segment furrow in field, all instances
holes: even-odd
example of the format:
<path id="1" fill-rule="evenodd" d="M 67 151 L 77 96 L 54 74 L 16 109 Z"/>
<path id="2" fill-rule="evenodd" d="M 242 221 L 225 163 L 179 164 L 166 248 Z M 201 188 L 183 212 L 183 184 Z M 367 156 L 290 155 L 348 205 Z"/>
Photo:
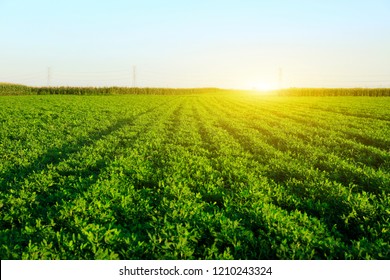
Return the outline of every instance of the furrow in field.
<path id="1" fill-rule="evenodd" d="M 263 101 L 251 104 L 247 104 L 251 99 L 241 95 L 242 101 L 235 104 L 236 99 L 230 99 L 232 106 L 242 106 L 240 110 L 254 111 L 256 115 L 261 115 L 267 112 L 285 119 L 293 120 L 307 127 L 324 129 L 328 131 L 337 132 L 341 137 L 350 139 L 351 141 L 360 142 L 363 144 L 379 148 L 387 152 L 389 144 L 387 135 L 390 135 L 389 124 L 387 121 L 377 121 L 367 120 L 360 118 L 346 118 L 339 115 L 337 116 L 331 116 L 333 115 L 324 113 L 318 114 L 312 110 L 308 104 L 300 106 L 293 106 L 289 103 L 293 103 L 295 99 L 289 102 L 284 99 L 274 99 L 272 103 L 267 98 L 263 103 Z"/>
<path id="2" fill-rule="evenodd" d="M 338 137 L 343 140 L 347 138 L 352 142 L 356 142 L 368 146 L 376 147 L 383 152 L 388 152 L 389 141 L 386 135 L 390 135 L 389 126 L 389 121 L 373 121 L 355 117 L 351 118 L 346 118 L 342 116 L 324 113 L 318 114 L 305 104 L 301 106 L 294 106 L 288 103 L 283 99 L 277 99 L 273 102 L 266 100 L 260 103 L 249 104 L 247 100 L 243 96 L 243 101 L 235 103 L 232 99 L 229 107 L 238 107 L 241 111 L 245 111 L 253 116 L 262 117 L 269 115 L 273 117 L 277 117 L 281 123 L 287 120 L 295 126 L 310 129 L 321 135 L 328 135 L 329 132 L 332 132 L 332 137 Z"/>
<path id="3" fill-rule="evenodd" d="M 15 99 L 7 97 L 0 106 L 0 165 L 0 258 L 5 259 L 296 259 L 389 259 L 390 237 L 388 232 L 390 199 L 388 194 L 389 176 L 388 172 L 389 156 L 378 137 L 389 133 L 386 120 L 374 121 L 363 116 L 383 116 L 388 107 L 366 98 L 368 104 L 348 103 L 353 98 L 289 98 L 206 94 L 179 96 L 38 96 Z M 360 134 L 365 138 L 357 142 L 352 133 Z"/>
<path id="4" fill-rule="evenodd" d="M 126 144 L 110 163 L 103 169 L 97 181 L 84 191 L 84 195 L 70 203 L 65 203 L 60 212 L 63 220 L 69 225 L 70 231 L 66 234 L 69 239 L 72 232 L 78 232 L 83 224 L 78 224 L 74 217 L 84 217 L 84 223 L 100 224 L 117 231 L 117 240 L 115 248 L 107 244 L 101 245 L 122 258 L 130 257 L 129 253 L 134 253 L 126 247 L 131 243 L 131 247 L 138 243 L 142 244 L 148 240 L 147 231 L 152 229 L 151 216 L 160 203 L 157 178 L 155 162 L 162 144 L 165 132 L 177 110 L 180 110 L 180 100 L 175 100 L 156 109 L 145 116 L 138 126 L 142 133 L 131 139 L 127 137 L 133 130 L 127 131 L 122 135 L 117 135 L 119 139 L 127 139 Z M 142 252 L 142 245 L 134 248 L 139 253 L 139 257 L 147 256 L 147 252 Z M 75 216 L 67 215 L 70 209 L 79 213 Z M 80 201 L 88 206 L 79 208 Z M 95 203 L 100 200 L 106 203 Z"/>
<path id="5" fill-rule="evenodd" d="M 204 120 L 200 126 L 201 132 L 204 138 L 203 142 L 208 143 L 212 146 L 218 147 L 213 151 L 215 160 L 219 164 L 215 166 L 220 169 L 222 174 L 229 174 L 226 178 L 222 177 L 222 181 L 226 184 L 220 191 L 225 193 L 224 203 L 225 207 L 229 198 L 229 191 L 240 194 L 236 196 L 233 194 L 230 195 L 231 203 L 228 209 L 233 216 L 240 218 L 252 216 L 250 224 L 243 223 L 248 228 L 252 230 L 259 240 L 263 240 L 265 246 L 268 242 L 268 250 L 277 255 L 283 254 L 276 248 L 278 245 L 266 237 L 275 234 L 276 239 L 283 239 L 283 231 L 292 226 L 299 229 L 304 219 L 309 225 L 308 236 L 312 228 L 318 228 L 325 235 L 330 235 L 326 225 L 324 225 L 314 217 L 305 218 L 305 214 L 301 212 L 297 212 L 293 215 L 287 215 L 287 212 L 281 208 L 270 203 L 273 199 L 272 191 L 290 199 L 293 197 L 282 193 L 280 186 L 262 177 L 263 168 L 259 168 L 250 156 L 238 145 L 231 146 L 236 140 L 223 129 L 218 124 L 219 115 L 218 110 L 207 110 L 204 105 L 197 107 L 198 113 Z M 273 227 L 274 218 L 268 213 L 268 209 L 272 209 L 272 212 L 280 218 L 279 230 L 274 232 Z M 306 249 L 311 250 L 316 247 L 319 250 L 324 250 L 319 248 L 316 240 Z M 234 151 L 238 155 L 225 161 L 223 158 Z M 342 245 L 333 240 L 333 249 Z M 251 209 L 252 205 L 257 205 L 256 212 Z M 306 244 L 308 240 L 304 238 L 299 241 Z M 294 246 L 290 242 L 287 246 Z M 301 253 L 297 249 L 297 256 Z M 229 177 L 234 179 L 229 182 Z"/>
<path id="6" fill-rule="evenodd" d="M 368 224 L 377 221 L 381 221 L 382 210 L 375 211 L 375 206 L 378 202 L 378 198 L 372 195 L 365 193 L 351 193 L 351 188 L 343 186 L 326 178 L 326 174 L 304 164 L 304 163 L 274 149 L 274 157 L 268 155 L 274 148 L 266 149 L 262 148 L 259 153 L 258 147 L 264 147 L 264 143 L 259 141 L 263 136 L 252 130 L 235 122 L 229 117 L 218 116 L 220 122 L 218 126 L 223 128 L 230 133 L 252 153 L 257 161 L 267 168 L 263 171 L 267 176 L 283 185 L 287 192 L 297 197 L 292 198 L 292 205 L 290 198 L 286 200 L 278 198 L 274 198 L 281 205 L 286 205 L 286 207 L 294 207 L 315 215 L 326 222 L 331 229 L 333 225 L 337 224 L 339 229 L 350 238 L 354 239 L 366 233 L 357 230 L 362 222 Z M 209 103 L 205 106 L 209 106 L 209 113 L 219 111 L 216 107 L 216 104 Z M 351 212 L 355 213 L 352 219 L 349 218 Z M 224 119 L 229 121 L 223 122 Z"/>
<path id="7" fill-rule="evenodd" d="M 9 228 L 11 236 L 22 236 L 21 232 L 17 229 L 19 224 L 28 227 L 32 226 L 38 221 L 43 221 L 45 229 L 52 228 L 51 241 L 56 240 L 54 233 L 59 231 L 68 236 L 73 232 L 80 232 L 80 228 L 88 225 L 92 218 L 96 218 L 95 222 L 107 223 L 112 217 L 100 216 L 101 211 L 96 211 L 97 217 L 91 214 L 96 202 L 100 210 L 107 207 L 110 203 L 101 203 L 96 201 L 96 191 L 90 188 L 99 183 L 105 175 L 106 170 L 110 169 L 111 161 L 118 157 L 126 146 L 136 146 L 139 139 L 158 124 L 157 119 L 162 120 L 164 114 L 154 111 L 154 107 L 140 114 L 136 118 L 122 119 L 123 123 L 116 127 L 110 126 L 108 130 L 98 138 L 89 138 L 86 145 L 80 145 L 77 151 L 68 154 L 57 161 L 52 161 L 38 172 L 34 171 L 23 177 L 21 181 L 16 181 L 6 199 L 11 202 L 4 208 L 6 215 L 1 218 L 3 229 Z M 38 243 L 41 235 L 38 231 L 29 238 L 35 238 Z M 171 103 L 158 107 L 163 111 L 166 107 L 169 113 Z M 64 246 L 59 242 L 57 246 Z M 94 195 L 89 195 L 91 191 Z M 34 213 L 28 215 L 25 213 Z"/>
<path id="8" fill-rule="evenodd" d="M 243 116 L 235 113 L 226 106 L 220 105 L 215 106 L 220 106 L 220 110 L 225 112 L 229 119 L 233 119 L 238 120 L 248 128 L 252 128 L 260 132 L 259 136 L 267 143 L 281 151 L 290 155 L 307 166 L 307 168 L 316 168 L 328 172 L 328 178 L 339 181 L 344 184 L 355 183 L 365 190 L 375 193 L 380 193 L 383 191 L 388 191 L 388 187 L 390 183 L 390 179 L 384 170 L 377 170 L 369 166 L 351 161 L 347 161 L 334 153 L 335 148 L 331 146 L 335 142 L 330 142 L 328 146 L 323 143 L 316 143 L 317 145 L 303 141 L 300 136 L 296 136 L 296 129 L 290 129 L 288 122 L 283 128 L 281 125 L 278 127 L 268 125 L 266 119 L 262 121 L 258 121 L 248 120 Z M 381 164 L 386 165 L 390 161 L 386 157 Z"/>
<path id="9" fill-rule="evenodd" d="M 321 102 L 304 103 L 306 106 L 315 111 L 318 110 L 327 114 L 333 114 L 331 113 L 341 114 L 347 116 L 357 117 L 362 119 L 366 119 L 386 121 L 390 121 L 390 118 L 387 113 L 388 108 L 390 104 L 388 98 L 371 98 L 373 99 L 351 97 L 353 98 L 339 98 L 339 103 L 335 102 L 334 98 L 326 99 Z"/>
<path id="10" fill-rule="evenodd" d="M 46 167 L 47 164 L 55 164 L 65 159 L 70 155 L 80 150 L 80 147 L 91 145 L 97 140 L 102 139 L 113 132 L 118 130 L 130 123 L 140 116 L 153 110 L 162 104 L 145 104 L 139 103 L 135 106 L 123 117 L 115 115 L 108 117 L 105 111 L 98 111 L 96 107 L 90 111 L 89 106 L 94 106 L 85 102 L 81 102 L 75 105 L 76 100 L 69 100 L 63 104 L 59 104 L 63 111 L 58 113 L 55 109 L 56 103 L 50 104 L 54 101 L 43 99 L 44 105 L 40 110 L 38 101 L 33 107 L 26 106 L 14 110 L 13 114 L 18 115 L 8 127 L 8 137 L 1 142 L 8 144 L 7 151 L 8 155 L 15 153 L 15 156 L 24 159 L 20 162 L 10 157 L 6 163 L 9 167 L 8 170 L 4 170 L 3 177 L 13 180 L 11 177 L 21 177 L 26 176 L 33 171 L 38 172 Z M 22 140 L 16 141 L 12 140 L 13 131 L 20 136 L 25 134 Z M 29 114 L 34 121 L 32 125 L 25 125 L 18 118 L 25 119 L 31 122 Z"/>

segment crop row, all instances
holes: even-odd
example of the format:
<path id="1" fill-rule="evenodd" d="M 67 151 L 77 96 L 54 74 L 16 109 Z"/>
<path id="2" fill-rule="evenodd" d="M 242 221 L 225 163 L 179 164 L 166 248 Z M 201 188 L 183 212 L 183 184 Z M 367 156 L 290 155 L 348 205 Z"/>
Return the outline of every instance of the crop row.
<path id="1" fill-rule="evenodd" d="M 344 103 L 326 98 L 260 97 L 254 95 L 204 95 L 158 96 L 135 95 L 121 96 L 43 96 L 3 97 L 0 106 L 0 189 L 0 258 L 5 259 L 388 259 L 390 250 L 389 229 L 389 153 L 386 142 L 390 137 L 385 116 L 389 107 L 367 105 L 364 116 L 358 115 L 363 105 L 354 105 L 354 97 L 343 99 L 351 102 L 348 115 L 341 114 Z"/>
<path id="2" fill-rule="evenodd" d="M 64 86 L 56 87 L 31 87 L 17 84 L 3 83 L 0 82 L 0 96 L 3 95 L 99 95 L 138 94 L 157 95 L 211 94 L 243 93 L 252 93 L 253 91 L 246 90 L 242 91 L 213 88 L 189 88 L 185 89 L 181 88 L 150 88 L 128 87 L 68 87 Z M 386 97 L 390 96 L 390 88 L 289 88 L 287 89 L 283 89 L 265 92 L 267 94 L 281 96 L 315 96 L 319 97 L 328 96 L 359 96 L 382 97 Z M 261 92 L 254 91 L 258 94 Z"/>

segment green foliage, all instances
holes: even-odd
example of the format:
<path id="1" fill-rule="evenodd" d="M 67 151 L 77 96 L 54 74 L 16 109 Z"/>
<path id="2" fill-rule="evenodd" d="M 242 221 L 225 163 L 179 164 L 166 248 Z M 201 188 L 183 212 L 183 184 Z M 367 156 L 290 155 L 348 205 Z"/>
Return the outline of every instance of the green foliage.
<path id="1" fill-rule="evenodd" d="M 32 96 L 0 96 L 0 259 L 390 259 L 390 200 L 389 196 L 390 176 L 390 99 L 382 97 L 267 97 L 242 94 L 198 94 L 189 90 L 137 92 L 141 94 L 123 95 L 121 89 L 89 89 L 51 88 L 35 90 Z"/>
<path id="2" fill-rule="evenodd" d="M 223 94 L 232 93 L 236 94 L 239 91 L 215 88 L 189 88 L 185 89 L 181 88 L 147 88 L 125 87 L 41 87 L 30 87 L 22 85 L 4 83 L 0 83 L 0 95 L 120 95 L 124 94 L 147 95 L 182 95 L 205 94 Z M 377 97 L 390 96 L 390 88 L 289 88 L 287 89 L 277 90 L 269 92 L 267 94 L 283 96 L 373 96 Z M 243 92 L 252 92 L 250 91 L 240 91 Z"/>
<path id="3" fill-rule="evenodd" d="M 382 96 L 390 96 L 390 88 L 302 88 L 304 89 L 298 88 L 288 88 L 290 89 L 285 89 L 277 91 L 277 94 L 281 96 L 377 96 L 375 97 Z"/>
<path id="4" fill-rule="evenodd" d="M 225 94 L 232 91 L 214 88 L 190 88 L 186 89 L 166 88 L 140 88 L 118 87 L 30 87 L 22 85 L 0 83 L 0 96 L 3 95 L 121 95 L 125 94 L 140 95 L 191 95 L 196 94 L 223 93 Z"/>
<path id="5" fill-rule="evenodd" d="M 32 94 L 32 89 L 29 87 L 23 85 L 4 83 L 0 83 L 0 96 L 3 95 L 27 95 Z"/>

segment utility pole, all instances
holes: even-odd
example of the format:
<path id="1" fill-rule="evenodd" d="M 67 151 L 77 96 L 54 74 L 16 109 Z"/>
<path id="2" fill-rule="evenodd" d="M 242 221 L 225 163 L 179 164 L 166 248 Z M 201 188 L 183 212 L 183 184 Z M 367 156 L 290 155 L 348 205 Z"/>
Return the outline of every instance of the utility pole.
<path id="1" fill-rule="evenodd" d="M 283 84 L 283 70 L 280 66 L 279 68 L 278 71 L 278 83 L 279 89 L 281 89 Z"/>
<path id="2" fill-rule="evenodd" d="M 51 85 L 52 72 L 51 67 L 48 67 L 47 72 L 47 86 L 50 87 Z"/>
<path id="3" fill-rule="evenodd" d="M 136 86 L 136 66 L 133 66 L 133 83 L 132 84 L 134 89 Z"/>

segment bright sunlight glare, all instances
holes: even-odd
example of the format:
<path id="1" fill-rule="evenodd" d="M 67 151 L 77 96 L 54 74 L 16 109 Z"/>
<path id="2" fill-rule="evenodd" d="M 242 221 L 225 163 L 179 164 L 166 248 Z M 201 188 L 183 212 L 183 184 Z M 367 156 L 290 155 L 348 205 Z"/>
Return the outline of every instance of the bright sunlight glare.
<path id="1" fill-rule="evenodd" d="M 261 81 L 262 82 L 258 82 L 251 85 L 249 89 L 252 90 L 256 91 L 263 92 L 271 91 L 279 89 L 279 88 L 280 87 L 273 83 Z"/>

